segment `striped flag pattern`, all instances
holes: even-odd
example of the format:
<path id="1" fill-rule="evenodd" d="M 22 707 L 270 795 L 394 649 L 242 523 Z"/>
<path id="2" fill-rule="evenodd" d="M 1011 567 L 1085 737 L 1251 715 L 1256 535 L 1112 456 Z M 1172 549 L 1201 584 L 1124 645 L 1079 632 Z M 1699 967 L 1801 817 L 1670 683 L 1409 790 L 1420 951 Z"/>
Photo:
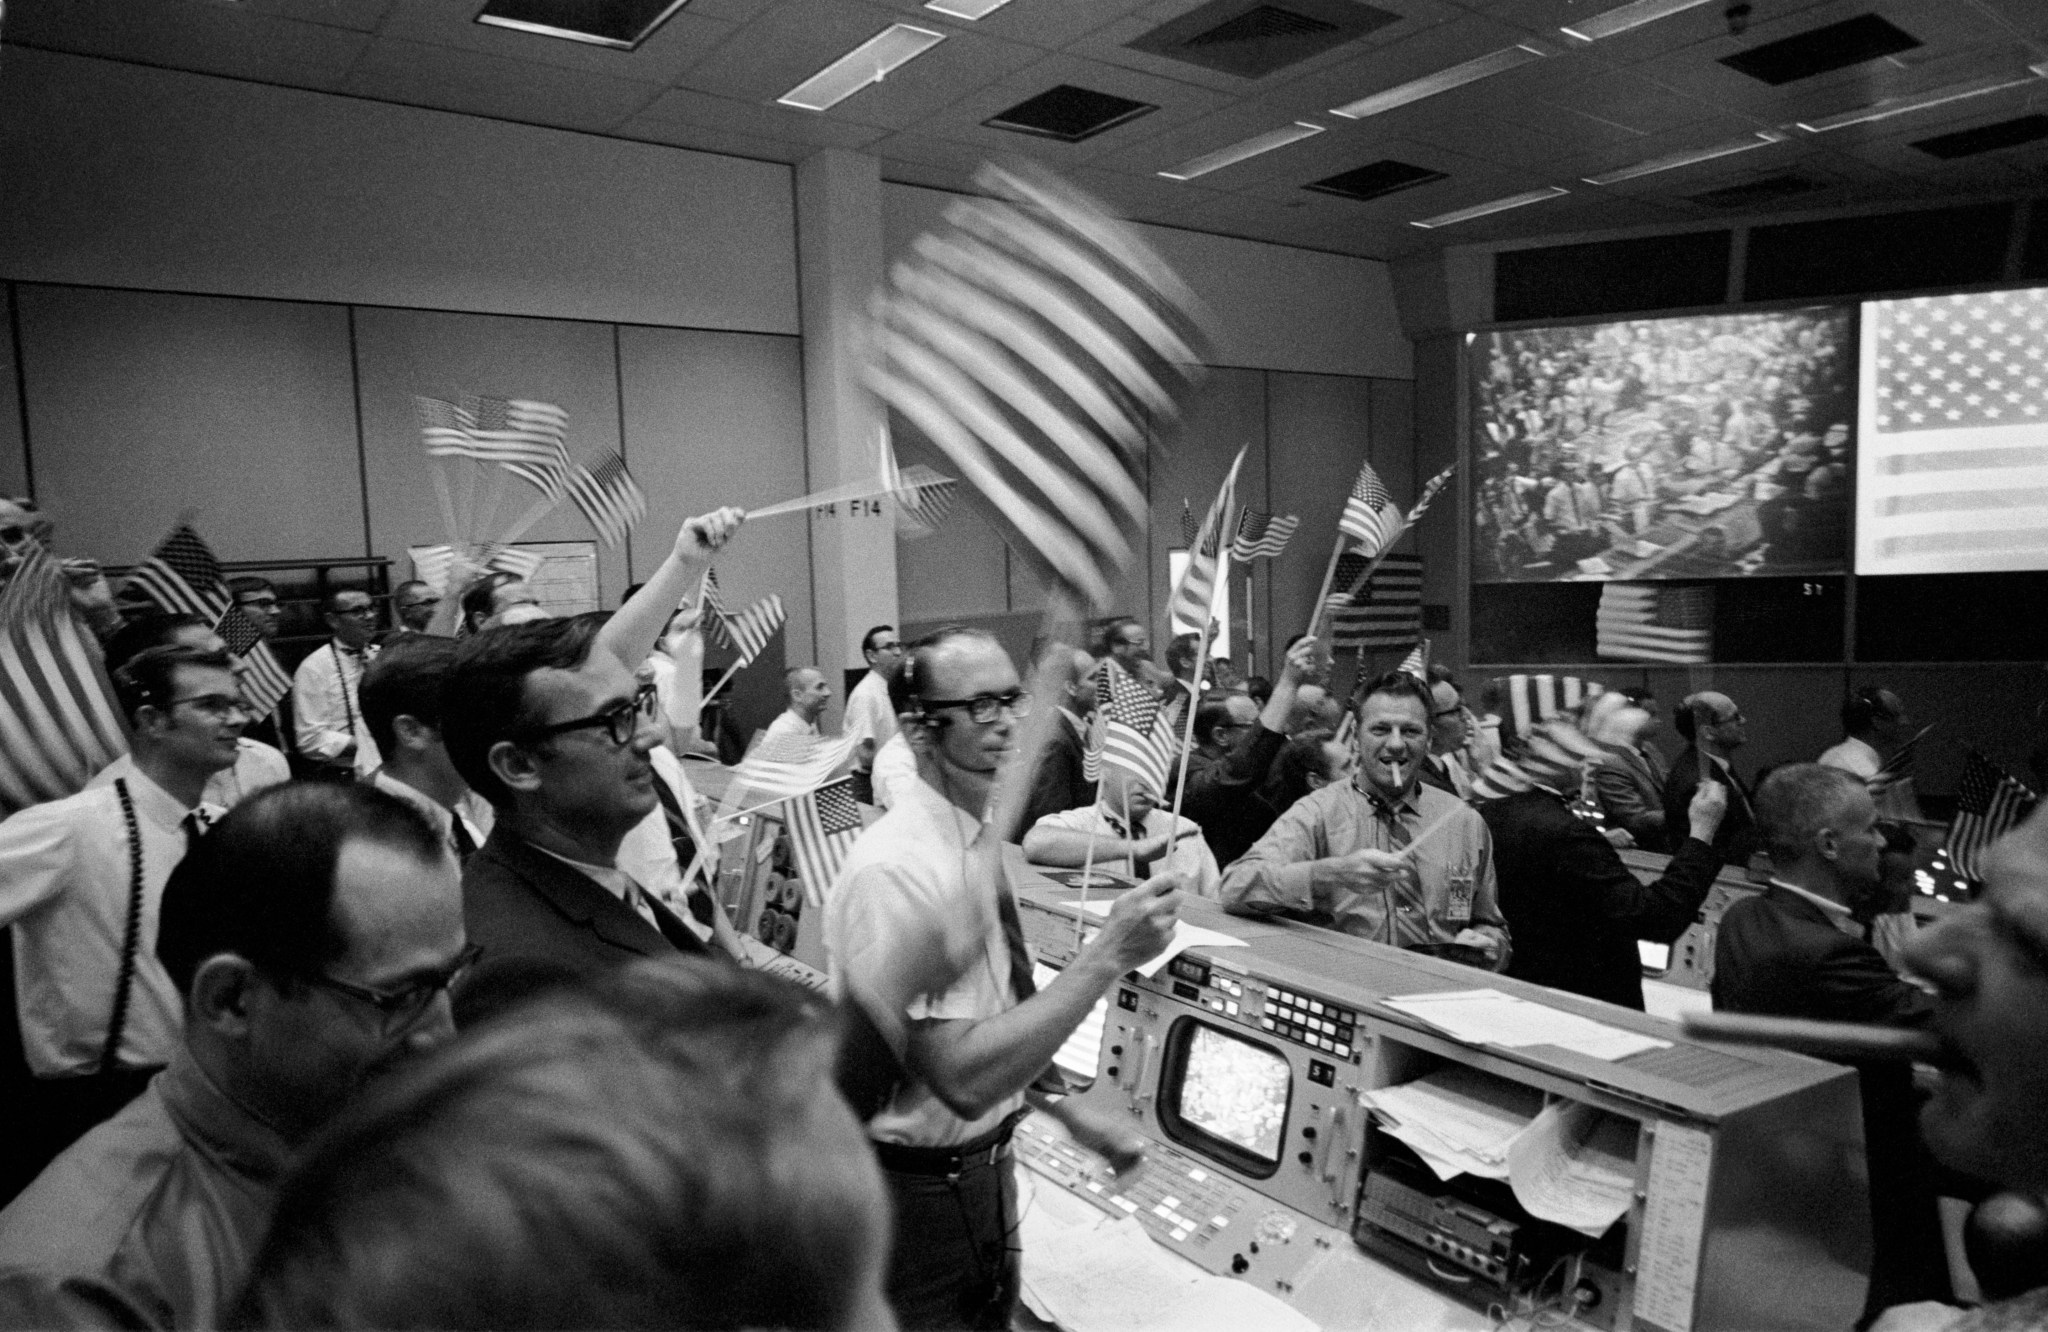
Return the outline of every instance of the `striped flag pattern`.
<path id="1" fill-rule="evenodd" d="M 1339 518 L 1339 531 L 1357 542 L 1356 550 L 1368 558 L 1391 545 L 1405 530 L 1406 523 L 1401 511 L 1369 462 L 1364 461 Z"/>
<path id="2" fill-rule="evenodd" d="M 498 462 L 550 499 L 560 499 L 571 469 L 566 444 L 567 413 L 557 405 L 532 400 L 469 396 L 457 403 L 420 396 L 415 398 L 424 444 L 429 455 L 466 457 L 478 462 Z"/>
<path id="3" fill-rule="evenodd" d="M 61 798 L 83 789 L 91 777 L 128 749 L 124 726 L 98 648 L 72 618 L 60 568 L 38 547 L 23 561 L 0 594 L 0 818 L 39 802 Z"/>
<path id="4" fill-rule="evenodd" d="M 1247 506 L 1242 513 L 1232 548 L 1232 558 L 1241 564 L 1260 557 L 1276 557 L 1282 552 L 1301 521 L 1296 515 L 1276 516 L 1262 512 Z"/>
<path id="5" fill-rule="evenodd" d="M 130 571 L 124 587 L 170 612 L 197 616 L 213 626 L 239 658 L 238 672 L 250 709 L 258 719 L 268 717 L 290 688 L 290 677 L 244 615 L 234 607 L 219 560 L 189 524 L 181 523 L 162 541 L 150 557 Z"/>
<path id="6" fill-rule="evenodd" d="M 839 875 L 846 855 L 864 827 L 850 777 L 828 783 L 791 800 L 786 807 L 786 819 L 797 872 L 805 886 L 809 905 L 822 904 L 826 892 Z"/>
<path id="7" fill-rule="evenodd" d="M 740 666 L 752 662 L 785 622 L 786 614 L 779 595 L 771 594 L 734 616 L 724 617 L 724 631 L 740 654 Z"/>
<path id="8" fill-rule="evenodd" d="M 918 239 L 876 303 L 874 342 L 878 355 L 865 374 L 871 390 L 940 449 L 991 509 L 1011 547 L 1084 604 L 1106 610 L 1148 514 L 1141 473 L 1151 439 L 1177 425 L 1204 356 L 1192 293 L 1132 231 L 1045 170 L 1026 165 L 1011 171 L 987 165 L 974 178 L 982 197 L 958 199 L 945 210 L 943 227 Z"/>
<path id="9" fill-rule="evenodd" d="M 823 786 L 853 754 L 862 737 L 826 737 L 792 734 L 770 737 L 764 734 L 736 767 L 720 804 L 724 812 L 767 799 L 795 797 Z"/>
<path id="10" fill-rule="evenodd" d="M 616 452 L 607 452 L 594 468 L 579 464 L 574 467 L 567 482 L 567 494 L 607 545 L 617 546 L 648 510 L 646 497 Z"/>
<path id="11" fill-rule="evenodd" d="M 914 538 L 930 535 L 942 525 L 950 512 L 959 483 L 921 464 L 915 464 L 899 473 L 899 483 L 893 492 L 898 503 L 899 532 Z"/>
<path id="12" fill-rule="evenodd" d="M 1596 655 L 1604 659 L 1698 665 L 1712 662 L 1714 596 L 1712 586 L 1604 582 L 1596 618 Z"/>
<path id="13" fill-rule="evenodd" d="M 1384 557 L 1365 589 L 1354 597 L 1338 591 L 1330 601 L 1330 627 L 1332 648 L 1388 650 L 1406 647 L 1420 638 L 1422 562 L 1419 555 L 1392 554 Z M 1367 564 L 1367 557 L 1354 551 L 1341 556 L 1333 586 L 1348 588 Z"/>
<path id="14" fill-rule="evenodd" d="M 1473 779 L 1473 798 L 1479 801 L 1499 799 L 1528 790 L 1539 784 L 1569 794 L 1579 790 L 1582 775 L 1587 766 L 1598 761 L 1607 753 L 1568 720 L 1561 718 L 1540 724 L 1525 737 L 1526 743 L 1517 756 L 1499 756 Z"/>
<path id="15" fill-rule="evenodd" d="M 1972 879 L 1981 879 L 1980 857 L 1991 845 L 2017 825 L 2032 811 L 2039 797 L 1973 749 L 1968 751 L 1957 791 L 1957 808 L 1949 833 L 1947 846 L 1950 863 L 1958 873 Z"/>
<path id="16" fill-rule="evenodd" d="M 522 580 L 529 580 L 539 573 L 546 563 L 545 557 L 535 552 L 502 545 L 493 549 L 485 563 L 487 568 L 497 571 L 507 572 Z"/>
<path id="17" fill-rule="evenodd" d="M 1586 699 L 1606 692 L 1602 684 L 1577 677 L 1517 673 L 1504 678 L 1501 682 L 1510 713 L 1504 720 L 1504 725 L 1511 725 L 1516 735 L 1526 737 L 1537 724 L 1548 720 L 1558 713 L 1575 709 Z"/>
<path id="18" fill-rule="evenodd" d="M 291 679 L 265 641 L 252 619 L 240 607 L 231 607 L 222 617 L 216 629 L 226 644 L 229 652 L 238 658 L 237 673 L 244 698 L 259 717 L 267 717 L 291 688 Z"/>
<path id="19" fill-rule="evenodd" d="M 1161 700 L 1114 661 L 1105 659 L 1102 668 L 1103 698 L 1099 706 L 1105 718 L 1098 766 L 1118 766 L 1142 779 L 1156 796 L 1167 790 L 1168 778 L 1178 754 L 1179 747 L 1175 724 L 1179 708 L 1163 708 Z"/>
<path id="20" fill-rule="evenodd" d="M 1427 684 L 1430 661 L 1430 646 L 1427 639 L 1418 642 L 1396 668 L 1399 672 L 1411 675 Z"/>
<path id="21" fill-rule="evenodd" d="M 1225 573 L 1228 545 L 1224 536 L 1229 513 L 1235 508 L 1235 485 L 1245 454 L 1242 448 L 1204 518 L 1199 530 L 1188 542 L 1189 558 L 1169 601 L 1169 622 L 1206 626 L 1211 616 L 1217 582 Z"/>

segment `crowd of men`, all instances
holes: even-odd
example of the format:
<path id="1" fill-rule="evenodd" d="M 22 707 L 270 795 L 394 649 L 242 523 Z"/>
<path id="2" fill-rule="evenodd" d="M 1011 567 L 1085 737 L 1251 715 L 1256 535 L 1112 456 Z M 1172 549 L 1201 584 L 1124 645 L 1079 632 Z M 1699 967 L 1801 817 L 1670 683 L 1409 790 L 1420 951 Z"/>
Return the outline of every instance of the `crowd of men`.
<path id="1" fill-rule="evenodd" d="M 1018 1291 L 1019 1227 L 1012 1130 L 1035 1107 L 1121 1169 L 1143 1143 L 1067 1099 L 1052 1057 L 1119 977 L 1165 948 L 1187 894 L 1641 1009 L 1637 940 L 1672 940 L 1692 921 L 1718 869 L 1762 855 L 1772 886 L 1729 913 L 1720 935 L 1715 1000 L 1728 1009 L 1927 1026 L 1948 1050 L 1925 1108 L 1896 1069 L 1862 1071 L 1878 1261 L 1869 1310 L 1950 1297 L 1933 1199 L 2035 1193 L 2047 1187 L 2048 823 L 2032 820 L 1994 852 L 1984 899 L 1924 933 L 1899 926 L 1896 755 L 1912 731 L 1898 696 L 1873 689 L 1844 704 L 1844 742 L 1753 787 L 1741 770 L 1742 709 L 1719 692 L 1689 696 L 1676 711 L 1685 753 L 1666 763 L 1654 698 L 1615 692 L 1587 703 L 1566 746 L 1521 733 L 1444 669 L 1370 676 L 1340 701 L 1315 638 L 1289 644 L 1273 681 L 1155 666 L 1144 624 L 1112 619 L 1086 645 L 1049 643 L 1024 667 L 988 632 L 953 627 L 906 645 L 891 625 L 869 631 L 843 723 L 855 788 L 881 807 L 821 895 L 830 987 L 817 993 L 761 974 L 704 876 L 706 826 L 680 756 L 701 749 L 696 589 L 745 515 L 727 508 L 684 522 L 665 561 L 613 614 L 553 618 L 517 579 L 490 575 L 449 596 L 401 585 L 384 635 L 367 593 L 339 591 L 283 705 L 255 718 L 225 645 L 203 620 L 138 609 L 102 633 L 131 749 L 83 790 L 0 822 L 0 923 L 11 927 L 18 1049 L 5 1052 L 11 1120 L 0 1222 L 0 1327 L 1009 1327 Z M 1092 866 L 1129 884 L 1078 956 L 1055 974 L 1033 967 L 1004 841 L 1043 866 Z M 1101 758 L 1099 713 L 1135 687 L 1168 716 L 1191 716 L 1194 744 L 1165 780 Z M 799 665 L 771 738 L 822 744 L 832 682 Z M 276 631 L 277 589 L 246 579 L 235 595 L 262 630 Z M 2043 1311 L 2016 1281 L 1965 1327 Z M 1618 857 L 1629 844 L 1671 852 L 1647 884 Z M 1504 793 L 1487 776 L 1504 756 L 1524 780 Z"/>

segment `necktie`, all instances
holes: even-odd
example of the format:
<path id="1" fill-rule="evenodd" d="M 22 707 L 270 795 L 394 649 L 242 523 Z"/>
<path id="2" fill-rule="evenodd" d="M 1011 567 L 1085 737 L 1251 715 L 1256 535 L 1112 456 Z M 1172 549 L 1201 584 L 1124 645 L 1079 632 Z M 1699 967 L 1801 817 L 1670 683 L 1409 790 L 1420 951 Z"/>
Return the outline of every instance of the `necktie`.
<path id="1" fill-rule="evenodd" d="M 194 808 L 185 815 L 181 822 L 181 826 L 186 834 L 188 846 L 210 828 L 210 820 L 202 810 Z"/>
<path id="2" fill-rule="evenodd" d="M 679 872 L 687 873 L 697 856 L 697 848 L 691 835 L 678 798 L 666 780 L 657 771 L 654 775 L 654 790 L 663 809 L 669 831 L 671 843 L 677 856 Z M 685 885 L 687 908 L 698 923 L 707 927 L 712 924 L 714 907 L 699 880 Z"/>
<path id="3" fill-rule="evenodd" d="M 1020 1004 L 1035 995 L 1036 987 L 1033 975 L 1034 961 L 1024 937 L 1018 910 L 1005 868 L 1001 873 L 997 884 L 998 910 L 1010 960 L 1011 986 L 1017 1000 Z"/>
<path id="4" fill-rule="evenodd" d="M 450 842 L 460 865 L 466 865 L 471 857 L 477 849 L 477 845 L 467 826 L 466 822 L 459 812 L 451 811 Z"/>
<path id="5" fill-rule="evenodd" d="M 1400 816 L 1400 810 L 1377 793 L 1368 793 L 1367 799 L 1385 833 L 1389 851 L 1400 851 L 1408 846 L 1410 838 Z"/>
<path id="6" fill-rule="evenodd" d="M 677 951 L 692 954 L 702 954 L 708 951 L 707 945 L 664 904 L 636 884 L 632 885 L 636 904 L 641 915 L 652 923 L 662 935 Z"/>

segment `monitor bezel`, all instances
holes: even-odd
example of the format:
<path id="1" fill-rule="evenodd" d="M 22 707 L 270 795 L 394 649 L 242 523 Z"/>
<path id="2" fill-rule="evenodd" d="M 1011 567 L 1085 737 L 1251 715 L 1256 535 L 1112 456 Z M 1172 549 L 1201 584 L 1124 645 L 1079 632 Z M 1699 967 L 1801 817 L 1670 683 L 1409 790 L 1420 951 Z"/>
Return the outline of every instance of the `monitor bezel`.
<path id="1" fill-rule="evenodd" d="M 1239 1030 L 1189 1015 L 1176 1018 L 1166 1033 L 1157 1100 L 1160 1127 L 1174 1143 L 1200 1153 L 1221 1166 L 1252 1179 L 1265 1180 L 1277 1174 L 1286 1157 L 1297 1072 L 1287 1050 Z M 1181 1112 L 1181 1096 L 1191 1047 L 1196 1034 L 1203 1029 L 1276 1057 L 1288 1073 L 1286 1098 L 1276 1153 L 1270 1160 L 1188 1121 Z"/>

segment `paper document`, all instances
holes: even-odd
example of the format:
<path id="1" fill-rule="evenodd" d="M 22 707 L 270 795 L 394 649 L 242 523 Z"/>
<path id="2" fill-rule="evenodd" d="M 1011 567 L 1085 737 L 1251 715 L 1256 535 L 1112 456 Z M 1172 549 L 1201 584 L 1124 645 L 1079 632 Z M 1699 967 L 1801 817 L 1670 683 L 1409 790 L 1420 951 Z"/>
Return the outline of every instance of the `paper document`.
<path id="1" fill-rule="evenodd" d="M 1581 1103 L 1561 1100 L 1545 1108 L 1507 1150 L 1507 1174 L 1516 1199 L 1535 1217 L 1572 1228 L 1596 1240 L 1629 1210 L 1634 1193 L 1636 1126 Z"/>
<path id="2" fill-rule="evenodd" d="M 1108 1001 L 1106 996 L 1095 1002 L 1088 1015 L 1069 1035 L 1055 1054 L 1053 1062 L 1061 1070 L 1087 1082 L 1092 1082 L 1099 1071 L 1102 1041 L 1107 1015 Z M 1033 967 L 1034 981 L 1038 989 L 1043 989 L 1059 976 L 1059 970 L 1038 962 Z"/>
<path id="3" fill-rule="evenodd" d="M 1669 1041 L 1629 1031 L 1486 988 L 1384 999 L 1384 1006 L 1418 1019 L 1463 1042 L 1515 1048 L 1547 1045 L 1610 1061 L 1651 1049 L 1669 1047 Z"/>
<path id="4" fill-rule="evenodd" d="M 1057 1230 L 1033 1229 L 1024 1247 L 1024 1285 L 1027 1302 L 1066 1332 L 1198 1332 L 1256 1328 L 1280 1332 L 1315 1332 L 1316 1325 L 1274 1297 L 1242 1281 L 1209 1275 L 1156 1245 L 1134 1218 Z"/>
<path id="5" fill-rule="evenodd" d="M 1443 1180 L 1462 1173 L 1489 1178 L 1505 1178 L 1509 1175 L 1511 1145 L 1538 1114 L 1543 1100 L 1541 1091 L 1454 1065 L 1412 1082 L 1364 1093 L 1364 1103 L 1377 1112 L 1383 1129 L 1415 1151 Z"/>
<path id="6" fill-rule="evenodd" d="M 1191 947 L 1239 947 L 1246 946 L 1243 940 L 1220 932 L 1190 925 L 1176 920 L 1174 934 L 1167 948 L 1150 960 L 1135 969 L 1141 976 L 1149 979 L 1182 952 Z M 1106 918 L 1113 908 L 1114 899 L 1091 901 L 1085 904 L 1085 910 L 1091 915 Z"/>

